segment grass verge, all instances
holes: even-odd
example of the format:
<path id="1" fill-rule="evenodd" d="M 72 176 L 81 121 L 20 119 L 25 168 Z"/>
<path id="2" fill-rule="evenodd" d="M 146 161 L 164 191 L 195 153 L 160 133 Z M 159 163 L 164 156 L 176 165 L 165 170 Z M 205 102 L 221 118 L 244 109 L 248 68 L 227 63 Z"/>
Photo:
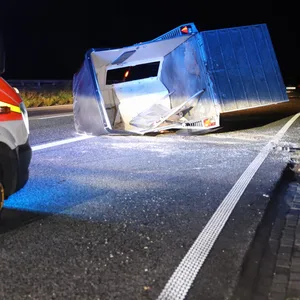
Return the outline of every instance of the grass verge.
<path id="1" fill-rule="evenodd" d="M 33 107 L 52 106 L 57 105 L 72 104 L 73 102 L 73 98 L 72 91 L 71 89 L 69 90 L 26 90 L 20 91 L 20 95 L 22 98 L 27 108 Z"/>

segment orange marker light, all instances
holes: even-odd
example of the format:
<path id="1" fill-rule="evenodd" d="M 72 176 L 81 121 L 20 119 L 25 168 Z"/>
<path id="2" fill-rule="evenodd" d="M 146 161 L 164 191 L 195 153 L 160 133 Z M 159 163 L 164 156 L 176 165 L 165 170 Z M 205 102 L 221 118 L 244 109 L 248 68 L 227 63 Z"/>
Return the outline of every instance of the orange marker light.
<path id="1" fill-rule="evenodd" d="M 129 74 L 129 70 L 127 70 L 124 75 L 124 78 L 127 78 Z"/>
<path id="2" fill-rule="evenodd" d="M 211 124 L 210 119 L 205 119 L 204 121 L 204 125 L 205 127 L 209 127 Z"/>
<path id="3" fill-rule="evenodd" d="M 181 32 L 185 34 L 188 34 L 189 32 L 189 30 L 187 26 L 183 26 L 181 29 Z"/>

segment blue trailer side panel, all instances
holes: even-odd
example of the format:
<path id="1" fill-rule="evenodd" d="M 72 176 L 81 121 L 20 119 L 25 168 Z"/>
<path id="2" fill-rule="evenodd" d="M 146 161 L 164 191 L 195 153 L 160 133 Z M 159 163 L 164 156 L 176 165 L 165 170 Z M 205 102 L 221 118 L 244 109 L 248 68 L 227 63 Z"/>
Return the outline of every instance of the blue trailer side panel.
<path id="1" fill-rule="evenodd" d="M 216 30 L 206 31 L 199 33 L 203 42 L 203 60 L 205 60 L 207 67 L 207 72 L 213 86 L 213 90 L 219 103 L 221 112 L 225 112 L 272 104 L 289 101 L 278 63 L 266 24 L 253 25 Z"/>
<path id="2" fill-rule="evenodd" d="M 104 119 L 101 112 L 101 108 L 98 100 L 94 83 L 94 80 L 89 57 L 89 52 L 85 58 L 84 62 L 80 70 L 74 75 L 73 80 L 73 101 L 74 123 L 76 131 L 80 133 L 90 134 L 97 135 L 107 134 L 108 133 L 106 128 Z"/>

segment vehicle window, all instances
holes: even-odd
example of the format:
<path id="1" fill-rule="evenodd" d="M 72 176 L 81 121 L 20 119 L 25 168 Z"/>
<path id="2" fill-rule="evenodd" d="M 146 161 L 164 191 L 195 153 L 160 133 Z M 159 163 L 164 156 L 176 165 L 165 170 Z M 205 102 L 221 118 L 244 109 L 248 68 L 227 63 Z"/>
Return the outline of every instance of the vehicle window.
<path id="1" fill-rule="evenodd" d="M 138 65 L 125 67 L 114 69 L 109 70 L 107 71 L 106 82 L 107 85 L 120 83 L 130 81 L 143 79 L 151 77 L 157 77 L 160 62 L 152 62 L 150 63 L 142 64 Z"/>

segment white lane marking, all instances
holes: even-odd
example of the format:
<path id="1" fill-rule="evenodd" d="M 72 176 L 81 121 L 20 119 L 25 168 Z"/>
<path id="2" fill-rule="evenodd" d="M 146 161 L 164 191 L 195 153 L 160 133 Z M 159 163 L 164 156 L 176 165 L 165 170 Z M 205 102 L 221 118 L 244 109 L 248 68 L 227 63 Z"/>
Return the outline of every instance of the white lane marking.
<path id="1" fill-rule="evenodd" d="M 183 300 L 186 296 L 197 274 L 201 268 L 215 242 L 237 203 L 251 180 L 272 149 L 278 142 L 293 123 L 300 115 L 300 113 L 298 113 L 289 120 L 279 131 L 271 141 L 267 144 L 250 164 L 238 180 L 224 199 L 187 253 L 165 286 L 158 298 L 158 300 Z"/>
<path id="2" fill-rule="evenodd" d="M 46 119 L 50 119 L 55 118 L 66 117 L 73 116 L 73 113 L 69 113 L 67 114 L 51 115 L 52 116 L 39 117 L 35 116 L 37 117 L 29 117 L 29 121 L 30 120 L 40 119 L 38 120 Z"/>
<path id="3" fill-rule="evenodd" d="M 52 147 L 66 144 L 83 140 L 95 137 L 93 136 L 84 135 L 80 136 L 63 140 L 62 140 L 51 142 L 44 144 L 33 146 L 32 147 L 32 151 L 36 151 Z"/>

